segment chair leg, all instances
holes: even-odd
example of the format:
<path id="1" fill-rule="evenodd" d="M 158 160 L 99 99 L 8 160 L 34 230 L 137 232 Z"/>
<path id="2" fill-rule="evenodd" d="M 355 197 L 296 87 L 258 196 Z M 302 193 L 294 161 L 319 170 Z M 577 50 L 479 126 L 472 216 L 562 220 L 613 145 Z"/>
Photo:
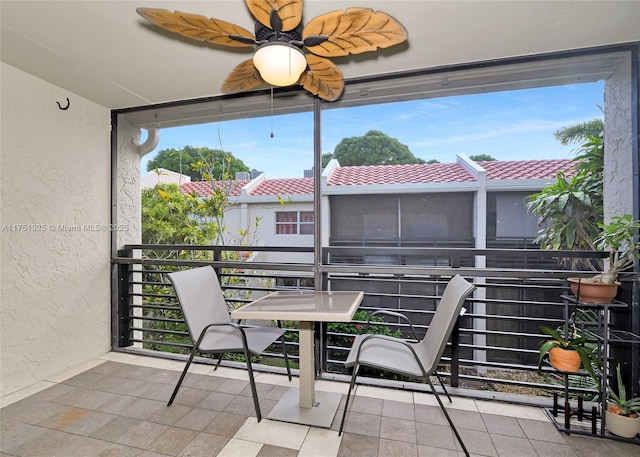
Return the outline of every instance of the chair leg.
<path id="1" fill-rule="evenodd" d="M 168 403 L 167 406 L 171 406 L 186 375 L 190 365 L 192 362 L 197 351 L 197 348 L 194 344 L 194 347 L 179 379 L 176 385 Z"/>
<path id="2" fill-rule="evenodd" d="M 251 355 L 249 351 L 245 348 L 244 352 L 249 376 L 251 390 L 252 392 L 254 403 L 255 412 L 256 412 L 257 421 L 260 422 L 262 418 L 259 403 L 256 385 L 255 383 L 251 360 Z"/>
<path id="3" fill-rule="evenodd" d="M 280 338 L 282 346 L 282 350 L 284 357 L 286 367 L 289 380 L 290 382 L 292 379 L 291 371 L 290 369 L 289 360 L 287 355 L 286 346 L 283 334 Z M 278 328 L 283 329 L 282 324 L 280 320 L 277 321 L 277 324 Z"/>
<path id="4" fill-rule="evenodd" d="M 227 353 L 220 353 L 218 359 L 214 368 L 214 371 L 217 370 L 217 369 L 221 363 L 222 360 L 226 354 Z"/>
<path id="5" fill-rule="evenodd" d="M 281 338 L 282 349 L 284 357 L 286 369 L 287 371 L 289 381 L 293 380 L 292 379 L 292 376 L 288 357 L 285 342 L 283 338 Z"/>
<path id="6" fill-rule="evenodd" d="M 348 391 L 347 397 L 345 403 L 343 414 L 339 430 L 338 436 L 341 436 L 343 429 L 348 409 L 350 396 L 355 384 L 356 377 L 359 366 L 356 364 L 354 367 L 352 376 Z"/>
<path id="7" fill-rule="evenodd" d="M 432 391 L 444 414 L 454 433 L 456 437 L 463 449 L 465 456 L 469 457 L 470 455 L 464 443 L 453 422 L 450 417 L 439 396 L 429 377 L 426 378 Z"/>
<path id="8" fill-rule="evenodd" d="M 439 373 L 437 372 L 435 372 L 435 374 L 440 384 L 450 403 L 452 403 L 452 400 L 447 390 Z"/>

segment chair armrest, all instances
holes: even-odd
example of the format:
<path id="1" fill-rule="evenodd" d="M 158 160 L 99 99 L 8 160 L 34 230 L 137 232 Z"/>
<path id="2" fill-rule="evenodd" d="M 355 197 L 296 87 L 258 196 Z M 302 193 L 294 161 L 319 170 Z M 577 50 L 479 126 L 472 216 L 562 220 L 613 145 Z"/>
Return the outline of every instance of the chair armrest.
<path id="1" fill-rule="evenodd" d="M 407 347 L 426 376 L 426 372 L 423 366 L 412 345 L 408 342 L 404 340 L 386 335 L 370 334 L 363 338 L 359 345 L 357 350 L 355 364 L 358 365 L 360 357 L 360 353 L 365 343 L 371 339 L 379 339 L 384 340 L 388 342 L 398 344 Z"/>
<path id="2" fill-rule="evenodd" d="M 367 332 L 371 321 L 371 318 L 377 315 L 383 314 L 395 317 L 402 319 L 407 323 L 408 323 L 411 330 L 416 341 L 419 341 L 417 334 L 414 327 L 412 323 L 406 315 L 397 312 L 385 310 L 379 310 L 374 312 L 370 315 L 369 319 L 365 328 L 365 333 Z"/>
<path id="3" fill-rule="evenodd" d="M 243 346 L 246 348 L 248 347 L 247 344 L 246 336 L 245 332 L 241 326 L 233 322 L 225 322 L 221 323 L 211 323 L 204 327 L 195 345 L 196 348 L 199 348 L 201 342 L 207 332 L 211 327 L 220 326 L 230 326 L 234 328 L 239 332 L 243 342 Z"/>

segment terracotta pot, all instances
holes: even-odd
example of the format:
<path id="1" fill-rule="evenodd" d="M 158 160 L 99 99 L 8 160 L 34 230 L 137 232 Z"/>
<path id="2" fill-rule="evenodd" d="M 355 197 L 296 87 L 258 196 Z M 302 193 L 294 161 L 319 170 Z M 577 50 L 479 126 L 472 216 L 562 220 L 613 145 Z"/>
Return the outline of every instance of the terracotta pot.
<path id="1" fill-rule="evenodd" d="M 591 283 L 584 279 L 579 282 L 579 278 L 568 278 L 571 288 L 572 293 L 578 297 L 579 301 L 589 303 L 602 303 L 600 304 L 610 303 L 615 297 L 617 293 L 617 288 L 621 285 L 620 281 L 613 284 Z M 579 298 L 578 295 L 578 284 L 579 286 Z"/>
<path id="2" fill-rule="evenodd" d="M 634 438 L 640 431 L 640 414 L 633 417 L 622 416 L 617 414 L 612 413 L 608 408 L 612 405 L 608 403 L 605 420 L 606 429 L 613 434 L 626 438 Z"/>
<path id="3" fill-rule="evenodd" d="M 549 352 L 549 356 L 551 365 L 558 370 L 569 372 L 576 372 L 580 370 L 581 364 L 581 360 L 577 351 L 554 347 Z"/>

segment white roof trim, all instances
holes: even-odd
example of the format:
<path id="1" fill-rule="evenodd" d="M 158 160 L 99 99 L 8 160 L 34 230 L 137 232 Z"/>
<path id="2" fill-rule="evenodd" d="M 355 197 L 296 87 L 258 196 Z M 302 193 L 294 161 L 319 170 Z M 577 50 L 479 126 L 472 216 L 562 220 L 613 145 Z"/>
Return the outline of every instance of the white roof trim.
<path id="1" fill-rule="evenodd" d="M 486 175 L 486 170 L 477 163 L 464 154 L 457 153 L 456 156 L 456 162 L 462 166 L 471 173 L 477 178 L 482 175 Z"/>
<path id="2" fill-rule="evenodd" d="M 515 179 L 493 180 L 487 180 L 487 191 L 532 191 L 537 192 L 556 182 L 555 178 L 545 178 L 543 179 Z"/>
<path id="3" fill-rule="evenodd" d="M 245 203 L 249 204 L 268 203 L 275 203 L 279 205 L 280 203 L 279 197 L 286 201 L 290 199 L 292 203 L 310 202 L 314 202 L 313 194 L 278 194 L 276 195 L 256 195 L 258 196 L 246 195 L 236 196 L 229 199 L 229 204 L 240 204 Z"/>
<path id="4" fill-rule="evenodd" d="M 248 196 L 248 193 L 254 189 L 262 182 L 267 179 L 266 178 L 266 173 L 261 173 L 261 174 L 243 186 L 241 190 L 241 195 L 246 196 Z"/>

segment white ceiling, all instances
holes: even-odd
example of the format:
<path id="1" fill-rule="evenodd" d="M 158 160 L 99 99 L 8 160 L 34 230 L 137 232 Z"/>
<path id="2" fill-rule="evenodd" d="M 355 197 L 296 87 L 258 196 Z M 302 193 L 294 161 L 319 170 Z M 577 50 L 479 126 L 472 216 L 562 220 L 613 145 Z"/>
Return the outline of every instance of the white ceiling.
<path id="1" fill-rule="evenodd" d="M 201 43 L 161 31 L 136 14 L 135 9 L 141 6 L 185 11 L 226 20 L 252 30 L 254 21 L 242 0 L 194 1 L 150 1 L 146 0 L 98 1 L 60 1 L 0 0 L 2 61 L 106 107 L 122 108 L 219 95 L 222 82 L 234 66 L 250 57 L 251 53 Z M 640 41 L 640 1 L 509 1 L 349 0 L 304 0 L 304 23 L 323 13 L 352 6 L 368 7 L 389 13 L 408 29 L 409 42 L 385 50 L 335 60 L 347 79 L 473 62 L 614 44 Z"/>

